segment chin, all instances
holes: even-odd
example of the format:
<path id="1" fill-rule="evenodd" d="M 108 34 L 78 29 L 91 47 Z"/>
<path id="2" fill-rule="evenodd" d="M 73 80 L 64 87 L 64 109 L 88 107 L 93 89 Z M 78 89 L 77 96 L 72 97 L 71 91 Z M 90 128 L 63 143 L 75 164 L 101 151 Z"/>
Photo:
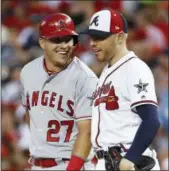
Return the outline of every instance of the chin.
<path id="1" fill-rule="evenodd" d="M 105 60 L 104 56 L 100 55 L 97 56 L 96 54 L 96 58 L 98 62 L 104 62 Z"/>
<path id="2" fill-rule="evenodd" d="M 55 61 L 55 65 L 61 67 L 65 67 L 65 65 L 67 65 L 68 60 L 69 62 L 69 58 L 62 58 L 62 59 Z"/>
<path id="3" fill-rule="evenodd" d="M 55 66 L 62 67 L 64 67 L 66 62 L 58 62 L 58 60 L 55 64 Z"/>

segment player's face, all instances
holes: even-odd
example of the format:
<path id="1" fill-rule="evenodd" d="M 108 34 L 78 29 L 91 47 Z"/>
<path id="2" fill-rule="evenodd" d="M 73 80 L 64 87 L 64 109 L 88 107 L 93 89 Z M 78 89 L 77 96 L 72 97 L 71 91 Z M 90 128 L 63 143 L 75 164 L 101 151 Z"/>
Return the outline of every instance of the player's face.
<path id="1" fill-rule="evenodd" d="M 40 38 L 39 42 L 42 49 L 44 49 L 45 57 L 52 62 L 55 66 L 64 67 L 68 62 L 71 58 L 72 53 L 74 48 L 73 37 L 71 36 L 67 36 L 63 37 L 59 37 L 50 39 L 44 39 Z"/>
<path id="2" fill-rule="evenodd" d="M 109 37 L 105 39 L 101 39 L 93 38 L 91 36 L 90 44 L 95 54 L 98 61 L 100 62 L 109 61 L 112 56 L 116 53 L 117 45 L 117 35 L 113 35 L 109 36 Z"/>

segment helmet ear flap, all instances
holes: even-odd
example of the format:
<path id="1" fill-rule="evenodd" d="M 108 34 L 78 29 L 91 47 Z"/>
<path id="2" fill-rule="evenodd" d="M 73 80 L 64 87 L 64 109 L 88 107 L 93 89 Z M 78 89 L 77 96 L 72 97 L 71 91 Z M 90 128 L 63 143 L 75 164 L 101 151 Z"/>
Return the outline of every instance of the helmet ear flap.
<path id="1" fill-rule="evenodd" d="M 73 39 L 74 45 L 75 47 L 78 43 L 79 42 L 78 37 L 77 35 L 73 35 Z"/>

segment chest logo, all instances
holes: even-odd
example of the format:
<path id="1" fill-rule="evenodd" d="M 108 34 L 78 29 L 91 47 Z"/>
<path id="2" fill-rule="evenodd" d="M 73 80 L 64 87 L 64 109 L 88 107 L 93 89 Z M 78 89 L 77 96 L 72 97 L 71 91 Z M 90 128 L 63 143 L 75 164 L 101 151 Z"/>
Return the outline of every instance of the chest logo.
<path id="1" fill-rule="evenodd" d="M 115 90 L 113 85 L 111 85 L 112 82 L 110 81 L 109 83 L 105 84 L 104 83 L 101 87 L 97 87 L 99 88 L 93 93 L 93 99 L 95 99 L 94 106 L 97 106 L 102 103 L 105 103 L 105 106 L 106 110 L 115 110 L 119 108 L 119 106 L 118 102 L 119 98 L 116 95 Z"/>
<path id="2" fill-rule="evenodd" d="M 35 107 L 37 106 L 38 107 L 45 106 L 49 109 L 50 108 L 56 109 L 57 111 L 61 113 L 65 113 L 70 116 L 73 116 L 74 114 L 74 102 L 71 100 L 66 98 L 65 99 L 63 95 L 59 95 L 58 93 L 49 91 L 48 90 L 44 90 L 41 94 L 40 91 L 34 91 L 28 94 L 27 92 L 26 100 L 27 104 L 26 106 L 28 110 L 30 110 Z"/>

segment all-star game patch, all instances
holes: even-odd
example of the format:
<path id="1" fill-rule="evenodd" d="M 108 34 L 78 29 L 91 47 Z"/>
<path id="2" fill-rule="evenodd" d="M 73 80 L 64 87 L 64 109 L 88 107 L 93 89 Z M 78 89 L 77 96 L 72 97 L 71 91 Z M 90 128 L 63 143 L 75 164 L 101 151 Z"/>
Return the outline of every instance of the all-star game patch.
<path id="1" fill-rule="evenodd" d="M 138 88 L 138 93 L 137 91 L 138 94 L 143 91 L 146 92 L 147 92 L 147 91 L 146 87 L 150 84 L 148 83 L 143 83 L 141 79 L 139 80 L 139 84 L 137 84 L 133 85 L 137 88 Z"/>

